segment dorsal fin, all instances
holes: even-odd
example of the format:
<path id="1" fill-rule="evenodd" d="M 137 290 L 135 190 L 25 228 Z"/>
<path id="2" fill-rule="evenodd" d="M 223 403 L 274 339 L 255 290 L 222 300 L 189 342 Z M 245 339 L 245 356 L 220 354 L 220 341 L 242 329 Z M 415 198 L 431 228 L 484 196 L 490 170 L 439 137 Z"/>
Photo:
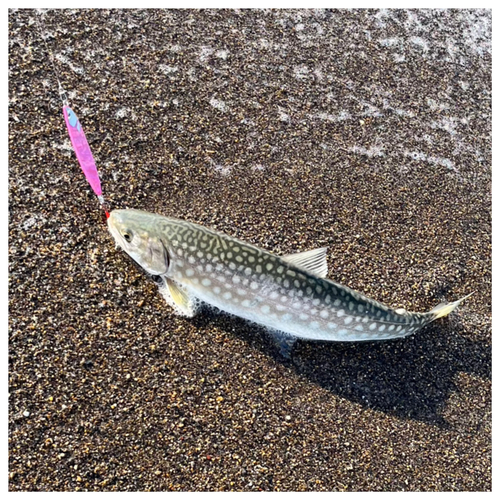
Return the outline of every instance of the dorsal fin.
<path id="1" fill-rule="evenodd" d="M 327 247 L 293 254 L 289 254 L 282 257 L 286 261 L 311 273 L 319 277 L 324 278 L 327 276 L 328 270 L 326 257 Z"/>

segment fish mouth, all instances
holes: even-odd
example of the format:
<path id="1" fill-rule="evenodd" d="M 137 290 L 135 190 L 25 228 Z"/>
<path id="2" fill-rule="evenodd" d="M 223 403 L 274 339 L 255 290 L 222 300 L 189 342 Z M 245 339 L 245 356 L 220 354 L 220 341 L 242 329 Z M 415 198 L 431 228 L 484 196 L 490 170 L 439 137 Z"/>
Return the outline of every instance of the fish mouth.
<path id="1" fill-rule="evenodd" d="M 107 221 L 108 227 L 109 230 L 115 241 L 115 242 L 119 247 L 123 249 L 123 238 L 119 230 L 116 226 L 116 213 L 115 215 L 112 211 Z"/>

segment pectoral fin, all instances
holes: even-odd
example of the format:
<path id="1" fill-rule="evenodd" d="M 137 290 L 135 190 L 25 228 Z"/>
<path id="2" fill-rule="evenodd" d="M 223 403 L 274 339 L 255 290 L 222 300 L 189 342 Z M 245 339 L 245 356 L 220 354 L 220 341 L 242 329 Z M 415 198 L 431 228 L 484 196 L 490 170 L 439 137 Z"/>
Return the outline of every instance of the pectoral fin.
<path id="1" fill-rule="evenodd" d="M 197 308 L 197 299 L 188 292 L 185 288 L 168 278 L 162 277 L 162 283 L 159 284 L 159 290 L 162 295 L 170 306 L 173 307 L 177 314 L 188 317 L 192 317 L 196 314 Z"/>
<path id="2" fill-rule="evenodd" d="M 319 248 L 312 250 L 283 256 L 282 258 L 288 262 L 309 272 L 319 277 L 323 278 L 327 277 L 328 269 L 326 257 L 327 248 Z"/>

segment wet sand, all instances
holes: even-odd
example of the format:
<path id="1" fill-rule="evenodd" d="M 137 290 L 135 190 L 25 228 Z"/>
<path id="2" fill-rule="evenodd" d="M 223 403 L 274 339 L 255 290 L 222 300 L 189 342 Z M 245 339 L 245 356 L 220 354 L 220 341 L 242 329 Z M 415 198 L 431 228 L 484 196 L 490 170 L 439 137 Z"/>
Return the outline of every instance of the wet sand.
<path id="1" fill-rule="evenodd" d="M 298 343 L 291 361 L 283 360 L 265 330 L 208 308 L 192 320 L 173 315 L 152 282 L 112 241 L 97 201 L 79 169 L 66 133 L 54 70 L 33 10 L 14 10 L 9 17 L 9 487 L 13 491 L 241 490 L 246 491 L 482 491 L 491 489 L 491 11 L 416 11 L 74 10 L 48 11 L 42 15 L 43 28 L 60 78 L 81 121 L 100 170 L 104 192 L 111 208 L 139 208 L 202 223 L 280 254 L 328 246 L 329 277 L 391 306 L 423 311 L 475 291 L 456 313 L 405 339 L 376 343 Z"/>

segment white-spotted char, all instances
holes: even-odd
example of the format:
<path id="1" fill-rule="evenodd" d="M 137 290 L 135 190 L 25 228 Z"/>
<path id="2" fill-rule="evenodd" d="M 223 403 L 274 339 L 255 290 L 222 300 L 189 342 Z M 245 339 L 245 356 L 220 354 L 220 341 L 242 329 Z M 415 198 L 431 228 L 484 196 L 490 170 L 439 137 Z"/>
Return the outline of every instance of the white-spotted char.
<path id="1" fill-rule="evenodd" d="M 297 338 L 330 341 L 367 341 L 391 339 L 410 335 L 436 319 L 448 315 L 465 297 L 455 302 L 441 304 L 426 313 L 414 313 L 399 309 L 392 309 L 347 287 L 325 278 L 327 273 L 325 248 L 284 256 L 279 256 L 224 234 L 193 223 L 137 210 L 113 210 L 108 219 L 108 226 L 117 244 L 150 274 L 161 277 L 160 290 L 167 301 L 180 314 L 193 317 L 201 300 L 222 310 Z"/>

